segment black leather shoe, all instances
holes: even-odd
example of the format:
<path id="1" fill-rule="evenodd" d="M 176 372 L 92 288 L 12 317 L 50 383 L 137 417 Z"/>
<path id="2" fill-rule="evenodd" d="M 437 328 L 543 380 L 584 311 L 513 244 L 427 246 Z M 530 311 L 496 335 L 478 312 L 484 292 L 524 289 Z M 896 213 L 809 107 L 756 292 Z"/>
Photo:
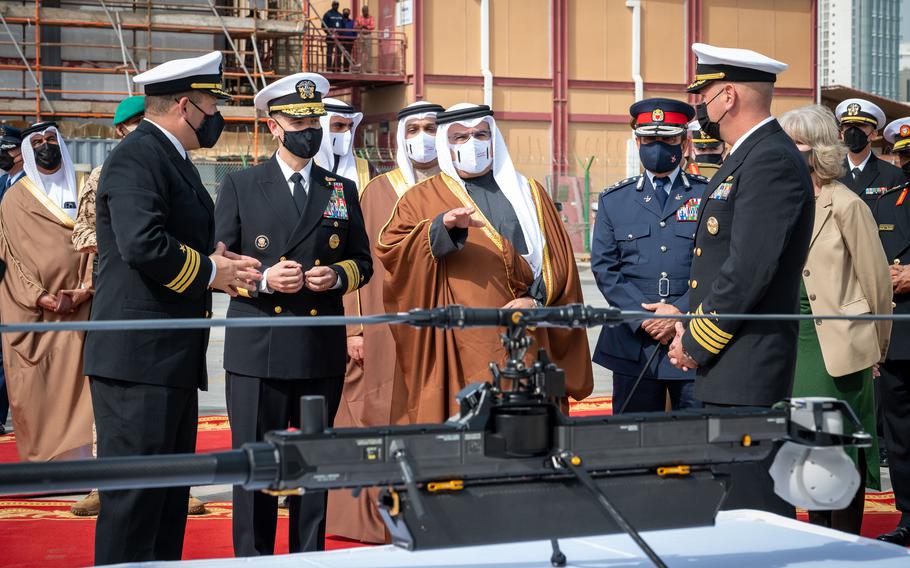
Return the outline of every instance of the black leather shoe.
<path id="1" fill-rule="evenodd" d="M 898 526 L 895 530 L 881 535 L 876 538 L 878 540 L 900 545 L 901 546 L 910 546 L 910 527 Z"/>

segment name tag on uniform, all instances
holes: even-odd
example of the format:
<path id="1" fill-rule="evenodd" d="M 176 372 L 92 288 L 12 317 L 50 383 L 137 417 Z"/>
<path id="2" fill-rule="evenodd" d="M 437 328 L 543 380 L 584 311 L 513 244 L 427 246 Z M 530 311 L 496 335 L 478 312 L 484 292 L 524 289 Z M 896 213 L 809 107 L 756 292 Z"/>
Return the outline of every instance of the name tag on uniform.
<path id="1" fill-rule="evenodd" d="M 894 231 L 894 225 L 892 224 L 879 224 L 878 228 L 880 232 L 881 231 Z"/>
<path id="2" fill-rule="evenodd" d="M 891 188 L 887 187 L 867 187 L 864 191 L 864 195 L 880 195 L 885 193 Z"/>
<path id="3" fill-rule="evenodd" d="M 333 182 L 333 192 L 323 214 L 323 218 L 329 218 L 345 220 L 349 219 L 348 211 L 344 194 L 343 182 Z"/>
<path id="4" fill-rule="evenodd" d="M 725 181 L 718 186 L 710 196 L 710 199 L 723 200 L 727 200 L 731 190 L 733 186 L 733 182 Z"/>
<path id="5" fill-rule="evenodd" d="M 676 217 L 677 221 L 686 222 L 692 222 L 697 221 L 698 211 L 701 202 L 701 198 L 691 198 L 684 203 L 677 211 Z"/>

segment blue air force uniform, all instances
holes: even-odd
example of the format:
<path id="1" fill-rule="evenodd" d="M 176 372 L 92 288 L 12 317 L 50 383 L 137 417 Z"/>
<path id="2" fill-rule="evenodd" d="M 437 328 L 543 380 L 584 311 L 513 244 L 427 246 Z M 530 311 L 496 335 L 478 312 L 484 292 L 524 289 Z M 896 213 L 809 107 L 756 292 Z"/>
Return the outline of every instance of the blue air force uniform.
<path id="1" fill-rule="evenodd" d="M 592 267 L 599 289 L 610 304 L 620 309 L 642 311 L 642 303 L 671 303 L 683 313 L 688 311 L 688 283 L 699 203 L 708 180 L 701 176 L 681 171 L 678 159 L 669 175 L 661 178 L 646 170 L 644 174 L 623 180 L 604 191 L 600 196 L 592 243 Z M 660 411 L 665 409 L 665 394 L 668 388 L 675 408 L 694 404 L 682 389 L 694 379 L 694 373 L 680 371 L 670 364 L 666 349 L 641 328 L 642 321 L 638 320 L 603 328 L 593 358 L 594 362 L 612 370 L 614 381 L 614 407 L 617 413 L 628 397 L 633 384 L 655 350 L 660 350 L 648 367 L 628 406 L 626 411 Z M 690 106 L 679 101 L 664 99 L 649 99 L 632 106 L 632 115 L 636 120 L 636 134 L 656 140 L 685 133 L 685 125 L 694 112 Z M 667 163 L 674 163 L 672 155 Z"/>

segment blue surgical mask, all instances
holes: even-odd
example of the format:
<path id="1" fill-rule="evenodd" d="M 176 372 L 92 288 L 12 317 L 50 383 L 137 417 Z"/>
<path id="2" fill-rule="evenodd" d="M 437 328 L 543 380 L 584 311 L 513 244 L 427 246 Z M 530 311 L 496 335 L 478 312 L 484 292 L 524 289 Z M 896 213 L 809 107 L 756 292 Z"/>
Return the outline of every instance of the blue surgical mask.
<path id="1" fill-rule="evenodd" d="M 645 169 L 654 173 L 666 173 L 672 171 L 680 165 L 682 156 L 682 149 L 680 144 L 673 145 L 663 142 L 658 141 L 640 145 L 639 152 L 640 160 Z"/>

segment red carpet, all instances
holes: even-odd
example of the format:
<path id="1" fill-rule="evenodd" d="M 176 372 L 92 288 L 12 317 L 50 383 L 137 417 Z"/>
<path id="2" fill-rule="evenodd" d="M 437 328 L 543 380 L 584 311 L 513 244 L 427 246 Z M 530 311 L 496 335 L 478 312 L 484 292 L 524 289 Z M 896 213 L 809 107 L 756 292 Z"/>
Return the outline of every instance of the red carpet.
<path id="1" fill-rule="evenodd" d="M 2 553 L 1 565 L 8 568 L 27 567 L 65 568 L 92 565 L 95 525 L 94 518 L 75 517 L 68 511 L 73 501 L 0 500 L 0 549 Z M 225 558 L 233 556 L 231 540 L 231 504 L 227 502 L 215 502 L 205 504 L 210 514 L 188 517 L 183 559 Z M 279 511 L 276 553 L 287 553 L 287 511 Z M 326 541 L 326 549 L 333 549 L 365 546 L 360 543 L 339 537 L 328 537 Z"/>

